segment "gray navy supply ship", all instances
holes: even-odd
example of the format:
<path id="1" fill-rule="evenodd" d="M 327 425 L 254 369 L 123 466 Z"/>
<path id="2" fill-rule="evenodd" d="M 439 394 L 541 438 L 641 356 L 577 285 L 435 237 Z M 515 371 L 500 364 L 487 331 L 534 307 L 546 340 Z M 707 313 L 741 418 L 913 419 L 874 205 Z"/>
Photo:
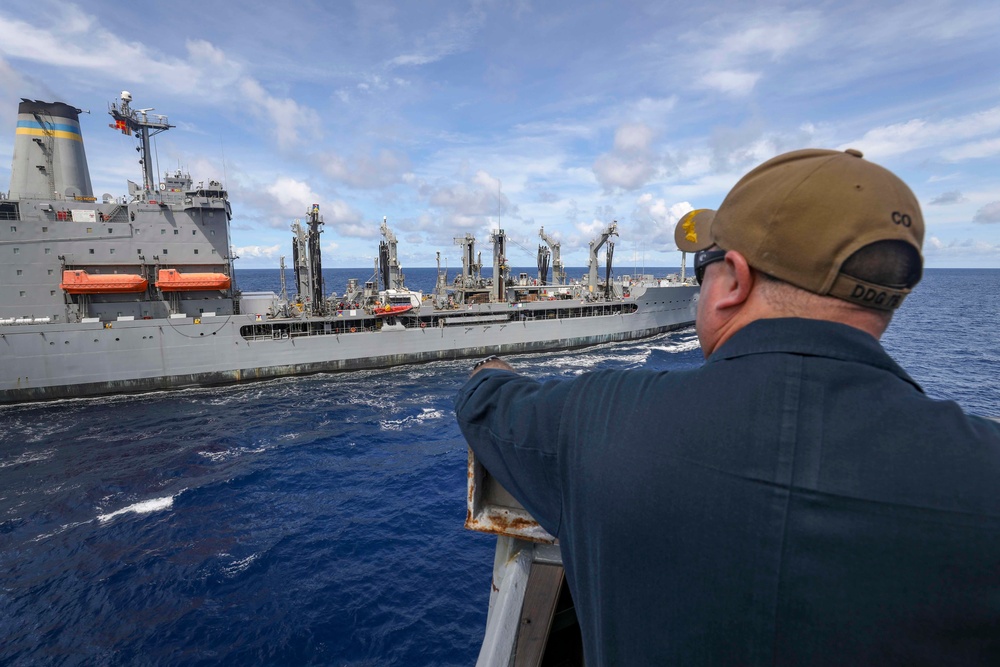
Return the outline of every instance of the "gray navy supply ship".
<path id="1" fill-rule="evenodd" d="M 343 295 L 327 295 L 323 285 L 319 238 L 323 224 L 318 205 L 311 206 L 304 224 L 292 224 L 297 295 L 239 291 L 235 285 L 230 240 L 231 206 L 222 183 L 196 184 L 180 170 L 155 180 L 150 149 L 151 137 L 172 127 L 165 116 L 131 106 L 131 95 L 125 91 L 109 108 L 112 128 L 137 138 L 143 184 L 128 182 L 128 196 L 93 195 L 77 108 L 64 103 L 23 100 L 19 107 L 9 194 L 0 201 L 0 403 L 5 403 L 243 382 L 298 374 L 388 367 L 401 364 L 571 348 L 649 336 L 692 324 L 697 285 L 681 276 L 611 276 L 611 257 L 617 225 L 612 223 L 591 243 L 589 273 L 579 281 L 567 281 L 557 244 L 542 231 L 537 276 L 511 275 L 506 258 L 507 237 L 501 229 L 492 233 L 494 279 L 483 277 L 473 235 L 455 239 L 462 252 L 462 272 L 450 282 L 439 268 L 436 288 L 427 295 L 406 288 L 396 253 L 396 238 L 383 219 L 379 259 L 371 281 L 349 280 Z M 598 250 L 605 245 L 608 262 L 603 281 L 598 276 Z"/>

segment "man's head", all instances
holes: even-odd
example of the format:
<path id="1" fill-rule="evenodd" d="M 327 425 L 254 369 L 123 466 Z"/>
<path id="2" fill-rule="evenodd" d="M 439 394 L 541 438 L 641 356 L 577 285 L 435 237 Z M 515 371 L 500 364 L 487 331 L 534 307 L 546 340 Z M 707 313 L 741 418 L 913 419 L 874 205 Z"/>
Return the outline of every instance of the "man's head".
<path id="1" fill-rule="evenodd" d="M 918 202 L 908 187 L 891 172 L 862 158 L 861 152 L 809 149 L 782 154 L 753 169 L 735 185 L 716 212 L 705 210 L 692 211 L 679 222 L 675 235 L 679 249 L 696 253 L 695 266 L 703 271 L 707 283 L 713 274 L 728 276 L 727 289 L 704 284 L 699 308 L 699 331 L 706 354 L 752 319 L 793 315 L 847 322 L 878 336 L 888 323 L 892 313 L 921 278 L 924 225 Z M 715 324 L 724 328 L 714 332 Z"/>

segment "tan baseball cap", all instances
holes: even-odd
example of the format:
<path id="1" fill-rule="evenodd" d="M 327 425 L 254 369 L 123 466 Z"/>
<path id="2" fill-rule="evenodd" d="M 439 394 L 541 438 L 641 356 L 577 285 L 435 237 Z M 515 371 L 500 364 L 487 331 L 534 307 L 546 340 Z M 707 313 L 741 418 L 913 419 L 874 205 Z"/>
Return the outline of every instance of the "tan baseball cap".
<path id="1" fill-rule="evenodd" d="M 925 225 L 917 199 L 907 185 L 889 170 L 863 159 L 862 153 L 854 149 L 843 151 L 808 149 L 781 154 L 752 170 L 735 185 L 715 212 L 705 209 L 694 210 L 679 220 L 674 236 L 680 249 L 692 253 L 714 245 L 741 253 L 754 268 L 813 293 L 834 296 L 866 306 L 884 310 L 896 309 L 920 278 L 920 270 L 908 285 L 877 285 L 840 272 L 843 264 L 856 251 L 878 241 L 900 241 L 910 245 L 920 257 Z"/>

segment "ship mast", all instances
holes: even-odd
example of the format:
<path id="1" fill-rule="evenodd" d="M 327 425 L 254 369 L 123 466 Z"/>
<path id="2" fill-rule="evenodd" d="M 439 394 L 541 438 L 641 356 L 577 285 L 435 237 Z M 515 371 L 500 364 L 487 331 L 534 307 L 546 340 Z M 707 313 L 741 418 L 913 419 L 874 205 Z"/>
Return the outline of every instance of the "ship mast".
<path id="1" fill-rule="evenodd" d="M 504 301 L 506 296 L 505 292 L 507 280 L 509 273 L 509 267 L 506 256 L 506 236 L 503 229 L 499 229 L 491 234 L 491 240 L 494 244 L 493 271 L 494 289 L 493 300 L 499 302 Z"/>
<path id="2" fill-rule="evenodd" d="M 397 254 L 397 238 L 388 226 L 386 216 L 379 228 L 384 238 L 379 247 L 379 259 L 384 289 L 393 289 L 400 290 L 404 289 L 405 277 L 402 273 Z"/>
<path id="3" fill-rule="evenodd" d="M 319 212 L 319 205 L 314 203 L 307 213 L 308 217 L 307 228 L 303 228 L 299 220 L 295 220 L 291 227 L 293 234 L 293 259 L 299 300 L 310 314 L 322 315 L 324 287 L 321 262 L 321 247 L 320 236 L 324 222 Z"/>
<path id="4" fill-rule="evenodd" d="M 563 263 L 560 256 L 560 243 L 548 235 L 544 231 L 544 227 L 541 227 L 539 233 L 540 238 L 548 245 L 551 250 L 552 257 L 553 283 L 557 285 L 563 285 L 566 281 L 566 275 Z"/>
<path id="5" fill-rule="evenodd" d="M 454 237 L 454 244 L 462 246 L 462 270 L 461 285 L 464 287 L 473 287 L 479 283 L 480 277 L 481 261 L 477 261 L 475 251 L 475 237 L 471 234 L 467 233 L 464 237 Z"/>
<path id="6" fill-rule="evenodd" d="M 109 113 L 116 122 L 109 127 L 120 130 L 123 134 L 131 136 L 137 134 L 140 141 L 140 163 L 143 168 L 143 186 L 146 193 L 154 189 L 154 175 L 152 161 L 150 157 L 150 137 L 154 136 L 175 126 L 169 124 L 165 115 L 149 115 L 153 108 L 141 109 L 131 109 L 132 95 L 127 91 L 122 91 L 120 105 L 111 102 Z"/>
<path id="7" fill-rule="evenodd" d="M 589 261 L 588 290 L 591 294 L 595 294 L 598 278 L 598 259 L 597 254 L 600 248 L 608 241 L 611 236 L 617 236 L 617 222 L 613 221 L 597 238 L 590 242 L 589 248 L 590 254 Z M 610 257 L 609 259 L 608 273 L 610 274 Z"/>
<path id="8" fill-rule="evenodd" d="M 538 284 L 543 285 L 547 284 L 548 276 L 549 260 L 551 254 L 549 248 L 541 243 L 538 247 L 537 259 L 538 277 Z"/>

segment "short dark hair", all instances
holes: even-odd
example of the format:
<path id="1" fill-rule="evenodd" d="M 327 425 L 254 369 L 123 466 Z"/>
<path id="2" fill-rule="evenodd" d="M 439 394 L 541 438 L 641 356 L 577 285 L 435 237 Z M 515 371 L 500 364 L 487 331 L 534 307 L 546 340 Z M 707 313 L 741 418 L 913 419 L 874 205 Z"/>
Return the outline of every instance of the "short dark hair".
<path id="1" fill-rule="evenodd" d="M 845 260 L 841 266 L 841 272 L 855 278 L 877 285 L 900 288 L 912 288 L 922 277 L 922 260 L 918 251 L 911 244 L 894 240 L 885 240 L 872 243 L 858 250 Z"/>

